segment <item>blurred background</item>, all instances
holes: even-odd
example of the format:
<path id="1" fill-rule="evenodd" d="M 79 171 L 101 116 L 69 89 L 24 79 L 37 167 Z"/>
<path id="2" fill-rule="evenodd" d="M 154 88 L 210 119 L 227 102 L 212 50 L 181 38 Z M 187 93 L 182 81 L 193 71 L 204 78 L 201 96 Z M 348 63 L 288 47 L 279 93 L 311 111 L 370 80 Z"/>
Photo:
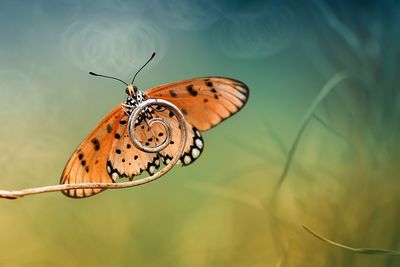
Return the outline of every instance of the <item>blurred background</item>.
<path id="1" fill-rule="evenodd" d="M 134 72 L 156 51 L 157 56 L 136 79 L 136 84 L 142 89 L 181 79 L 203 76 L 228 76 L 245 82 L 250 87 L 250 100 L 241 112 L 204 135 L 205 149 L 202 157 L 189 167 L 176 167 L 159 181 L 140 187 L 115 191 L 110 190 L 88 199 L 69 199 L 58 193 L 43 194 L 12 201 L 0 200 L 0 266 L 314 266 L 400 266 L 400 258 L 391 256 L 357 254 L 321 242 L 303 229 L 304 225 L 332 240 L 354 247 L 374 247 L 400 250 L 399 138 L 400 98 L 399 84 L 400 46 L 400 7 L 398 1 L 260 1 L 154 0 L 144 1 L 110 0 L 93 1 L 39 0 L 34 1 L 2 0 L 0 4 L 0 147 L 0 189 L 17 189 L 58 183 L 63 168 L 74 149 L 102 117 L 125 98 L 124 88 L 114 81 L 94 78 L 87 73 L 93 71 L 129 80 Z"/>

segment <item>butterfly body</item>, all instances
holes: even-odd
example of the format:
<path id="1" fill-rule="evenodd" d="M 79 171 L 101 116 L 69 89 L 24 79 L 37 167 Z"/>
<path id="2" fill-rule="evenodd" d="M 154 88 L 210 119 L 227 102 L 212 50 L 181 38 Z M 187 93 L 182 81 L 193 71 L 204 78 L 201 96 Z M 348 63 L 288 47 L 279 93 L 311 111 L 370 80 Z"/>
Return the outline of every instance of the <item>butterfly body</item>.
<path id="1" fill-rule="evenodd" d="M 157 105 L 145 108 L 134 123 L 135 133 L 143 146 L 152 147 L 161 144 L 168 134 L 167 130 L 158 123 L 152 124 L 152 120 L 156 119 L 168 122 L 172 135 L 167 146 L 159 152 L 151 153 L 140 150 L 134 143 L 128 128 L 128 122 L 133 111 L 144 101 L 148 99 L 160 99 L 170 102 L 180 109 L 185 118 L 187 131 L 186 145 L 183 153 L 180 157 L 180 161 L 183 166 L 193 163 L 201 154 L 204 148 L 204 142 L 200 132 L 210 129 L 237 112 L 244 106 L 248 98 L 248 87 L 240 81 L 223 77 L 202 77 L 170 83 L 152 88 L 144 92 L 132 84 L 127 85 L 126 92 L 128 96 L 126 100 L 117 106 L 107 115 L 78 147 L 71 157 L 65 168 L 61 177 L 61 183 L 104 182 L 104 183 L 117 182 L 118 178 L 125 177 L 131 180 L 146 170 L 152 176 L 160 166 L 161 162 L 167 165 L 177 153 L 180 137 L 180 128 L 178 120 L 174 113 L 164 107 Z M 90 196 L 102 191 L 102 189 L 73 189 L 62 191 L 66 196 L 78 198 Z"/>
<path id="2" fill-rule="evenodd" d="M 128 96 L 125 102 L 124 101 L 121 105 L 127 108 L 129 112 L 136 107 L 145 100 L 145 93 L 132 84 L 129 84 L 125 90 L 128 95 Z"/>

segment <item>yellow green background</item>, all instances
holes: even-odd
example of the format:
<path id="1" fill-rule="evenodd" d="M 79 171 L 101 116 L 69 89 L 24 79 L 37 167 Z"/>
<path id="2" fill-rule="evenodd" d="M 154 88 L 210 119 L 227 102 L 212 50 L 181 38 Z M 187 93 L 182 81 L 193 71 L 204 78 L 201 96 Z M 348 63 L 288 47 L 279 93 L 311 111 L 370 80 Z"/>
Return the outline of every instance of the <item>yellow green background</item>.
<path id="1" fill-rule="evenodd" d="M 155 50 L 157 56 L 138 76 L 136 83 L 141 90 L 172 81 L 203 76 L 227 76 L 243 81 L 250 89 L 250 98 L 245 108 L 232 118 L 204 134 L 205 152 L 193 165 L 184 168 L 178 167 L 154 183 L 126 190 L 109 190 L 91 198 L 78 200 L 66 198 L 60 193 L 50 193 L 13 200 L 0 200 L 0 266 L 336 266 L 399 266 L 400 258 L 393 256 L 360 254 L 328 245 L 305 231 L 303 225 L 334 241 L 354 247 L 400 250 L 399 181 L 399 58 L 399 4 L 395 1 L 221 1 L 166 1 L 158 0 L 142 1 L 112 0 L 95 1 L 39 0 L 33 1 L 1 0 L 0 8 L 0 189 L 17 189 L 58 183 L 63 167 L 74 149 L 103 116 L 127 97 L 120 83 L 87 75 L 92 71 L 116 76 L 127 81 Z M 304 121 L 308 122 L 301 135 L 286 178 L 278 190 L 277 185 L 296 136 Z M 334 87 L 338 73 L 346 78 Z M 311 110 L 319 95 L 321 101 Z"/>

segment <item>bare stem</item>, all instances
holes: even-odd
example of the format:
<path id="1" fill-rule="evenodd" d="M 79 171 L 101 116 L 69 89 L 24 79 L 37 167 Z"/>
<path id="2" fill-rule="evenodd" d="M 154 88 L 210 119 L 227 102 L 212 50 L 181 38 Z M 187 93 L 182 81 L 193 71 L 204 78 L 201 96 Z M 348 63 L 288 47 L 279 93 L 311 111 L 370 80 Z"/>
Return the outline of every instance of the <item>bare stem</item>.
<path id="1" fill-rule="evenodd" d="M 315 114 L 313 114 L 313 116 L 316 120 L 317 121 L 328 130 L 335 135 L 340 138 L 346 141 L 348 141 L 348 140 L 343 134 L 336 130 L 328 124 L 321 118 Z"/>
<path id="2" fill-rule="evenodd" d="M 321 102 L 328 96 L 331 91 L 335 88 L 342 82 L 346 80 L 350 76 L 345 72 L 338 72 L 329 80 L 321 90 L 312 103 L 304 116 L 299 129 L 296 135 L 291 147 L 282 173 L 276 187 L 277 191 L 280 188 L 288 173 L 294 156 L 302 136 L 310 121 L 313 117 L 314 112 Z"/>
<path id="3" fill-rule="evenodd" d="M 358 248 L 352 247 L 342 244 L 335 242 L 324 237 L 304 225 L 301 226 L 309 233 L 320 240 L 333 246 L 347 250 L 356 253 L 360 254 L 377 255 L 399 256 L 400 256 L 400 251 L 390 250 L 391 249 L 371 248 Z"/>

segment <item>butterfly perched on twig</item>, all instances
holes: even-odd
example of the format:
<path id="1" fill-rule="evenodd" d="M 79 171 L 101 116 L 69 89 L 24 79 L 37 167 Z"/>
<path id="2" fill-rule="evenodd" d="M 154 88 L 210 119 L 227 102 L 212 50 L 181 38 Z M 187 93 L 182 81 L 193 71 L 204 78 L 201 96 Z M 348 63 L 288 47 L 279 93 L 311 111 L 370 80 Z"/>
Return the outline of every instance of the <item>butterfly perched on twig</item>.
<path id="1" fill-rule="evenodd" d="M 180 156 L 180 161 L 183 166 L 189 165 L 197 159 L 205 146 L 200 132 L 208 130 L 239 111 L 246 104 L 249 94 L 248 87 L 240 81 L 234 79 L 222 77 L 204 77 L 178 81 L 154 87 L 144 92 L 139 90 L 133 83 L 136 76 L 143 67 L 154 57 L 155 53 L 136 73 L 130 84 L 113 77 L 91 73 L 90 74 L 117 80 L 125 84 L 128 97 L 125 101 L 118 105 L 104 118 L 100 122 L 75 150 L 65 167 L 61 177 L 61 184 L 88 183 L 92 182 L 101 183 L 117 182 L 118 178 L 127 178 L 131 180 L 146 170 L 152 176 L 160 166 L 161 161 L 167 165 L 177 151 L 180 138 L 178 121 L 175 115 L 166 108 L 159 106 L 147 108 L 135 123 L 135 131 L 144 146 L 154 146 L 161 142 L 166 134 L 166 129 L 157 124 L 149 125 L 148 121 L 155 117 L 161 118 L 169 123 L 173 134 L 167 147 L 156 153 L 148 153 L 137 148 L 132 142 L 129 135 L 128 124 L 129 117 L 132 112 L 139 104 L 147 99 L 161 99 L 171 102 L 179 108 L 185 117 L 187 132 L 187 138 L 184 153 Z M 100 192 L 105 189 L 89 189 L 71 189 L 62 191 L 67 196 L 77 198 L 87 197 Z"/>

